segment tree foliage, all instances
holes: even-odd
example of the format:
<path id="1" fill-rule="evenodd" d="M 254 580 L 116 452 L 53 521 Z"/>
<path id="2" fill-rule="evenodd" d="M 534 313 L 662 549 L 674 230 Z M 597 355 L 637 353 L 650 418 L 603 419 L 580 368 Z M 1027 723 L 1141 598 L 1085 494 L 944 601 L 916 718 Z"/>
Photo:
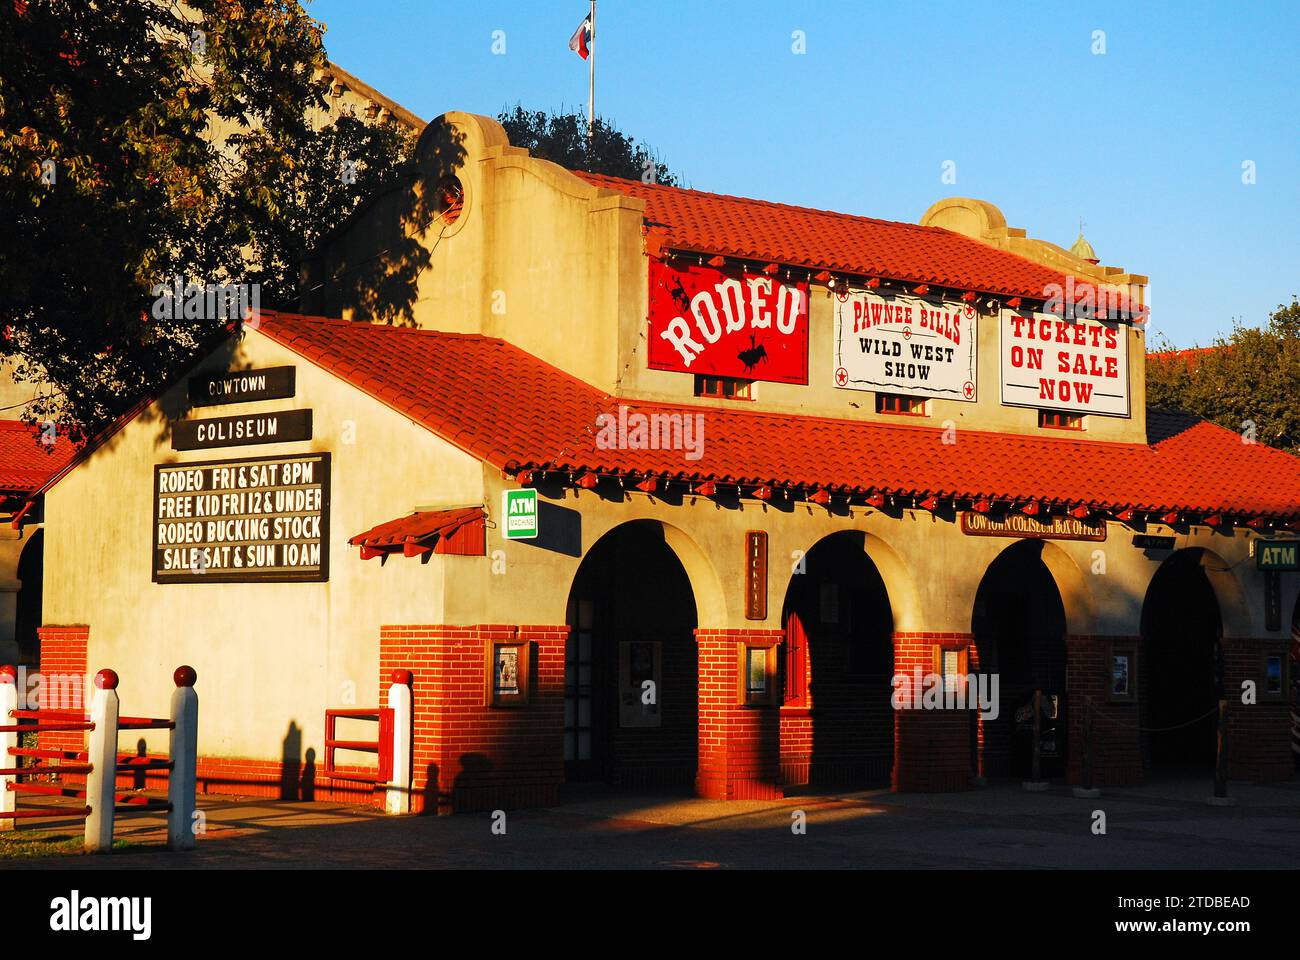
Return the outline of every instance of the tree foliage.
<path id="1" fill-rule="evenodd" d="M 400 136 L 347 118 L 313 133 L 307 113 L 327 103 L 316 74 L 326 66 L 321 26 L 294 0 L 190 0 L 184 5 L 147 0 L 0 0 L 0 201 L 8 228 L 0 234 L 0 351 L 14 379 L 47 382 L 54 391 L 24 411 L 29 419 L 56 418 L 73 437 L 93 431 L 184 367 L 230 321 L 222 317 L 157 319 L 152 290 L 180 278 L 182 284 L 263 284 L 262 305 L 291 305 L 297 300 L 295 258 L 361 200 L 363 192 L 410 152 Z M 343 157 L 359 160 L 351 183 L 338 175 Z"/>
<path id="2" fill-rule="evenodd" d="M 1293 298 L 1291 304 L 1279 305 L 1263 328 L 1247 327 L 1235 322 L 1229 336 L 1217 336 L 1209 347 L 1177 352 L 1164 340 L 1147 355 L 1147 405 L 1182 409 L 1239 432 L 1253 430 L 1256 440 L 1300 455 L 1300 302 Z"/>
<path id="3" fill-rule="evenodd" d="M 512 110 L 502 110 L 497 119 L 505 129 L 512 145 L 528 149 L 531 155 L 553 162 L 567 169 L 580 170 L 629 179 L 675 186 L 680 185 L 677 176 L 668 170 L 651 148 L 622 133 L 601 117 L 596 117 L 592 126 L 592 136 L 588 138 L 586 115 L 576 112 L 527 111 L 517 103 Z"/>

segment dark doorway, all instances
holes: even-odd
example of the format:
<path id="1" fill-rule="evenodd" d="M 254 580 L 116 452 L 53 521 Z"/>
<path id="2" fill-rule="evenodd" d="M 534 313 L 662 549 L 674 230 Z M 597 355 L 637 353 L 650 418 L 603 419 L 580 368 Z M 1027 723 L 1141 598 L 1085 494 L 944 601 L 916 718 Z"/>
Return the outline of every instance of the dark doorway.
<path id="1" fill-rule="evenodd" d="M 1032 712 L 1028 723 L 1016 719 L 1017 712 L 1031 703 L 1035 689 L 1043 691 L 1045 697 L 1056 696 L 1056 718 L 1042 724 L 1051 730 L 1044 734 L 1043 776 L 1064 776 L 1067 750 L 1065 612 L 1055 580 L 1042 559 L 1043 541 L 1022 540 L 1003 551 L 990 565 L 977 590 L 972 619 L 972 636 L 978 655 L 980 674 L 997 674 L 999 682 L 998 717 L 986 720 L 971 714 L 972 773 L 992 777 L 1028 777 L 1032 747 Z"/>
<path id="2" fill-rule="evenodd" d="M 845 531 L 820 540 L 805 556 L 791 578 L 782 614 L 786 633 L 782 671 L 784 698 L 781 721 L 782 779 L 788 785 L 868 787 L 888 786 L 893 763 L 894 714 L 890 703 L 894 663 L 892 611 L 884 582 L 865 550 L 865 534 Z"/>
<path id="3" fill-rule="evenodd" d="M 40 654 L 38 629 L 42 622 L 43 564 L 43 529 L 37 528 L 32 532 L 20 555 L 17 572 L 17 577 L 21 585 L 17 596 L 15 634 L 20 662 L 33 666 L 39 663 Z"/>
<path id="4" fill-rule="evenodd" d="M 696 609 L 689 577 L 664 538 L 662 525 L 653 521 L 633 521 L 615 528 L 590 548 L 575 577 L 568 603 L 569 639 L 566 646 L 564 753 L 568 782 L 603 782 L 631 788 L 687 787 L 693 784 L 696 772 L 698 726 Z"/>
<path id="5" fill-rule="evenodd" d="M 1144 757 L 1148 771 L 1203 775 L 1213 770 L 1216 753 L 1217 705 L 1222 686 L 1221 621 L 1217 599 L 1203 564 L 1214 557 L 1194 548 L 1178 551 L 1165 560 L 1152 579 L 1142 608 L 1143 655 L 1139 661 Z"/>

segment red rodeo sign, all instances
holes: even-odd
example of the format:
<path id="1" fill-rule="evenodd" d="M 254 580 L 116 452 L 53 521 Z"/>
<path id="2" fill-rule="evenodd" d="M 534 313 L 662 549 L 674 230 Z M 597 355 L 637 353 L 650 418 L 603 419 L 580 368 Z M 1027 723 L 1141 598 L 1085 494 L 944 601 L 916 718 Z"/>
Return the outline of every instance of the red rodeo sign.
<path id="1" fill-rule="evenodd" d="M 653 369 L 726 377 L 799 384 L 808 383 L 808 282 L 785 282 L 768 275 L 725 271 L 702 265 L 671 266 L 652 259 L 650 267 L 648 366 Z"/>

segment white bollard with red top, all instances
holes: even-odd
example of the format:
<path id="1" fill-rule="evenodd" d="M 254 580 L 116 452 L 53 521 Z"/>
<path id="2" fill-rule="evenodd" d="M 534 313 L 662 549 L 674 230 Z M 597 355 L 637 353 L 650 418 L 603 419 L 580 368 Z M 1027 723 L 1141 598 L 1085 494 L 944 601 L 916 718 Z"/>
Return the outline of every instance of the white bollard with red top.
<path id="1" fill-rule="evenodd" d="M 412 673 L 406 670 L 393 670 L 387 697 L 387 706 L 393 711 L 392 748 L 392 773 L 385 800 L 385 811 L 390 814 L 406 813 L 410 811 L 412 776 Z"/>
<path id="2" fill-rule="evenodd" d="M 18 721 L 9 714 L 18 709 L 17 673 L 13 665 L 0 666 L 0 726 L 16 726 Z M 11 785 L 16 783 L 16 776 L 0 774 L 0 831 L 13 830 L 15 818 L 4 815 L 16 812 L 17 794 L 11 791 Z M 0 731 L 0 768 L 17 768 L 19 759 L 10 755 L 10 749 L 19 747 L 18 731 Z"/>
<path id="3" fill-rule="evenodd" d="M 169 776 L 168 795 L 170 806 L 168 817 L 168 849 L 193 849 L 196 844 L 196 831 L 194 821 L 196 802 L 196 774 L 198 715 L 198 699 L 194 688 L 196 673 L 192 667 L 185 665 L 178 668 L 173 675 L 176 686 L 171 699 L 171 718 L 173 725 L 170 737 L 169 759 L 172 765 Z"/>
<path id="4" fill-rule="evenodd" d="M 118 726 L 120 705 L 117 692 L 118 676 L 110 669 L 103 669 L 95 675 L 89 718 L 94 728 L 89 732 L 88 761 L 93 767 L 86 780 L 86 802 L 90 810 L 85 822 L 85 849 L 89 852 L 110 852 L 113 842 L 116 789 Z"/>

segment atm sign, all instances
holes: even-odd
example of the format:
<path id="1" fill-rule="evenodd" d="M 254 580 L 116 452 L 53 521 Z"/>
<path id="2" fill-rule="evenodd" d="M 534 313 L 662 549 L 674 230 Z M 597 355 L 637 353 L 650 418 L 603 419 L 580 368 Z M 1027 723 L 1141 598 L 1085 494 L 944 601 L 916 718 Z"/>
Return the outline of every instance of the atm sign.
<path id="1" fill-rule="evenodd" d="M 1258 540 L 1254 546 L 1258 569 L 1263 570 L 1288 571 L 1300 570 L 1300 541 L 1274 541 Z"/>

